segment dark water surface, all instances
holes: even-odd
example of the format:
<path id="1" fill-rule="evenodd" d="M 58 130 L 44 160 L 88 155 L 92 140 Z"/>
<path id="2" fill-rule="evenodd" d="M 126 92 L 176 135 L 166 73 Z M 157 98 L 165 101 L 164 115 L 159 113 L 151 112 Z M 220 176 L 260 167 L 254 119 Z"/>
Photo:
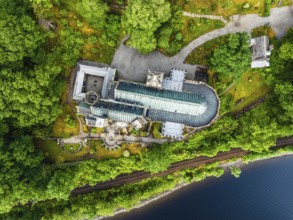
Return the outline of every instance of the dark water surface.
<path id="1" fill-rule="evenodd" d="M 273 159 L 253 163 L 247 166 L 242 167 L 242 172 L 241 177 L 237 179 L 229 174 L 226 174 L 219 178 L 210 178 L 200 183 L 192 184 L 173 193 L 140 209 L 136 209 L 128 213 L 122 214 L 106 220 L 231 220 L 293 220 L 293 155 L 281 158 Z"/>

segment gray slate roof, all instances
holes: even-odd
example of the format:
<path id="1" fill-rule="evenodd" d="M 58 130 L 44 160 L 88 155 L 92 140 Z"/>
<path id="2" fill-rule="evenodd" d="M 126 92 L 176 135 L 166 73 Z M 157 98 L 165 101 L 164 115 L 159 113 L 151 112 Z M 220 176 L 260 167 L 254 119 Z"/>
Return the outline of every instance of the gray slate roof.
<path id="1" fill-rule="evenodd" d="M 269 38 L 266 36 L 262 36 L 252 39 L 254 40 L 253 51 L 253 60 L 265 59 L 267 57 L 266 52 L 269 51 L 270 51 L 269 44 Z"/>

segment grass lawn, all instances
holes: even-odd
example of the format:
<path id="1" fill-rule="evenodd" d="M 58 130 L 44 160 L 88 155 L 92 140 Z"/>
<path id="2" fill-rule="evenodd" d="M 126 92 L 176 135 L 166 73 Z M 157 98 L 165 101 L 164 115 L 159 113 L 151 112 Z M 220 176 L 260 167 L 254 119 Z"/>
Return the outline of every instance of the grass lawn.
<path id="1" fill-rule="evenodd" d="M 231 88 L 227 94 L 231 94 L 233 96 L 234 104 L 235 104 L 231 111 L 232 113 L 236 113 L 240 111 L 244 108 L 250 105 L 268 93 L 269 89 L 263 82 L 261 77 L 257 72 L 252 70 L 251 72 L 248 72 L 244 74 L 243 75 L 237 83 Z"/>
<path id="2" fill-rule="evenodd" d="M 192 64 L 197 64 L 201 65 L 208 66 L 207 60 L 208 61 L 212 55 L 213 50 L 217 48 L 219 46 L 226 43 L 228 39 L 229 35 L 225 35 L 207 42 L 202 45 L 198 47 L 190 53 L 188 57 L 186 58 L 185 63 Z"/>
<path id="3" fill-rule="evenodd" d="M 80 147 L 80 144 L 64 144 L 64 148 L 67 152 L 72 153 L 73 153 L 77 152 Z"/>
<path id="4" fill-rule="evenodd" d="M 190 1 L 182 0 L 175 0 L 172 2 L 179 4 L 183 9 L 185 11 L 197 14 L 220 15 L 221 15 L 227 18 L 234 14 L 262 14 L 264 11 L 264 0 L 188 0 Z M 291 4 L 291 0 L 283 0 L 282 6 L 289 5 Z M 271 5 L 271 7 L 276 7 L 279 1 L 274 1 L 274 4 Z M 242 7 L 247 3 L 249 4 L 249 8 Z"/>
<path id="5" fill-rule="evenodd" d="M 77 153 L 70 153 L 65 151 L 59 146 L 55 140 L 42 140 L 38 139 L 40 140 L 36 140 L 36 146 L 44 152 L 46 157 L 50 162 L 57 163 L 70 162 L 82 160 L 86 158 L 89 153 L 89 147 L 84 147 Z"/>
<path id="6" fill-rule="evenodd" d="M 193 18 L 184 16 L 183 18 L 184 22 L 184 27 L 183 25 L 182 33 L 184 37 L 186 40 L 186 44 L 189 43 L 200 36 L 206 33 L 216 29 L 224 27 L 224 23 L 218 20 L 214 20 L 202 18 Z"/>

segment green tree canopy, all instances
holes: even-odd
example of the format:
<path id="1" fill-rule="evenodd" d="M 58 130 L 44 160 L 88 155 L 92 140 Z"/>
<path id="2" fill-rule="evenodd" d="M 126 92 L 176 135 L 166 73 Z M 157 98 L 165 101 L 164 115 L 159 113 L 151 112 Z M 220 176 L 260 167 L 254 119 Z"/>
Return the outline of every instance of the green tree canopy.
<path id="1" fill-rule="evenodd" d="M 160 27 L 162 23 L 166 22 L 171 16 L 171 11 L 170 2 L 163 0 L 130 0 L 124 15 L 122 19 L 122 24 L 127 32 L 131 37 L 128 43 L 131 46 L 135 48 L 140 52 L 145 54 L 150 52 L 155 49 L 157 44 L 156 39 L 154 34 L 156 30 Z"/>
<path id="2" fill-rule="evenodd" d="M 39 124 L 48 125 L 53 122 L 59 113 L 60 113 L 58 104 L 59 102 L 59 97 L 61 93 L 63 84 L 58 78 L 58 74 L 61 72 L 61 68 L 50 64 L 46 65 L 37 66 L 32 70 L 28 70 L 27 72 L 13 71 L 9 69 L 4 69 L 0 70 L 0 104 L 1 113 L 0 120 L 6 118 L 16 127 L 25 127 Z"/>
<path id="3" fill-rule="evenodd" d="M 32 141 L 32 138 L 28 136 L 19 136 L 18 138 L 11 140 L 10 138 L 10 143 L 0 142 L 0 167 L 1 171 L 0 176 L 0 213 L 4 213 L 10 210 L 14 205 L 26 203 L 28 201 L 33 198 L 36 199 L 40 198 L 44 195 L 43 188 L 43 181 L 46 180 L 46 174 L 43 172 L 41 172 L 41 167 L 40 165 L 43 159 L 43 155 L 40 151 L 36 151 Z"/>
<path id="4" fill-rule="evenodd" d="M 78 0 L 76 6 L 80 15 L 85 18 L 89 22 L 92 27 L 100 29 L 101 28 L 104 26 L 105 21 L 107 14 L 105 13 L 109 10 L 107 4 L 105 3 L 101 0 Z"/>
<path id="5" fill-rule="evenodd" d="M 0 65 L 11 66 L 15 62 L 21 61 L 25 58 L 29 58 L 33 57 L 37 48 L 43 43 L 45 39 L 45 34 L 41 33 L 34 20 L 30 17 L 26 15 L 11 15 L 5 12 L 0 13 Z"/>
<path id="6" fill-rule="evenodd" d="M 279 55 L 281 59 L 285 60 L 289 60 L 291 59 L 292 61 L 293 57 L 293 42 L 287 42 L 283 44 L 282 45 L 280 48 L 280 53 Z"/>
<path id="7" fill-rule="evenodd" d="M 228 44 L 222 45 L 216 49 L 215 49 L 210 61 L 211 67 L 215 71 L 220 73 L 220 76 L 228 77 L 232 77 L 235 79 L 239 78 L 241 74 L 247 70 L 251 61 L 251 53 L 249 47 L 249 36 L 245 33 L 238 33 L 229 36 Z"/>

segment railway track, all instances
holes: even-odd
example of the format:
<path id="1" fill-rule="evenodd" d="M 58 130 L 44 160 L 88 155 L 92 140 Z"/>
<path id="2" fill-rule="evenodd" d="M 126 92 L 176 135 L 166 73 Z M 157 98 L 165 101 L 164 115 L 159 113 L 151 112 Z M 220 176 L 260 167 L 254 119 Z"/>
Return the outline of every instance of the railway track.
<path id="1" fill-rule="evenodd" d="M 97 184 L 93 186 L 87 185 L 75 189 L 71 192 L 71 196 L 75 196 L 81 194 L 89 193 L 98 190 L 102 190 L 123 185 L 125 184 L 134 183 L 147 178 L 164 176 L 182 169 L 194 168 L 204 164 L 231 159 L 231 158 L 243 156 L 250 152 L 240 149 L 234 149 L 228 152 L 224 152 L 220 153 L 214 157 L 199 157 L 194 159 L 182 161 L 173 164 L 165 171 L 156 174 L 152 174 L 144 171 L 138 171 L 127 175 L 121 175 L 112 180 L 107 181 Z M 293 144 L 293 136 L 290 137 L 278 139 L 275 146 L 272 146 L 272 148 L 275 148 Z"/>

